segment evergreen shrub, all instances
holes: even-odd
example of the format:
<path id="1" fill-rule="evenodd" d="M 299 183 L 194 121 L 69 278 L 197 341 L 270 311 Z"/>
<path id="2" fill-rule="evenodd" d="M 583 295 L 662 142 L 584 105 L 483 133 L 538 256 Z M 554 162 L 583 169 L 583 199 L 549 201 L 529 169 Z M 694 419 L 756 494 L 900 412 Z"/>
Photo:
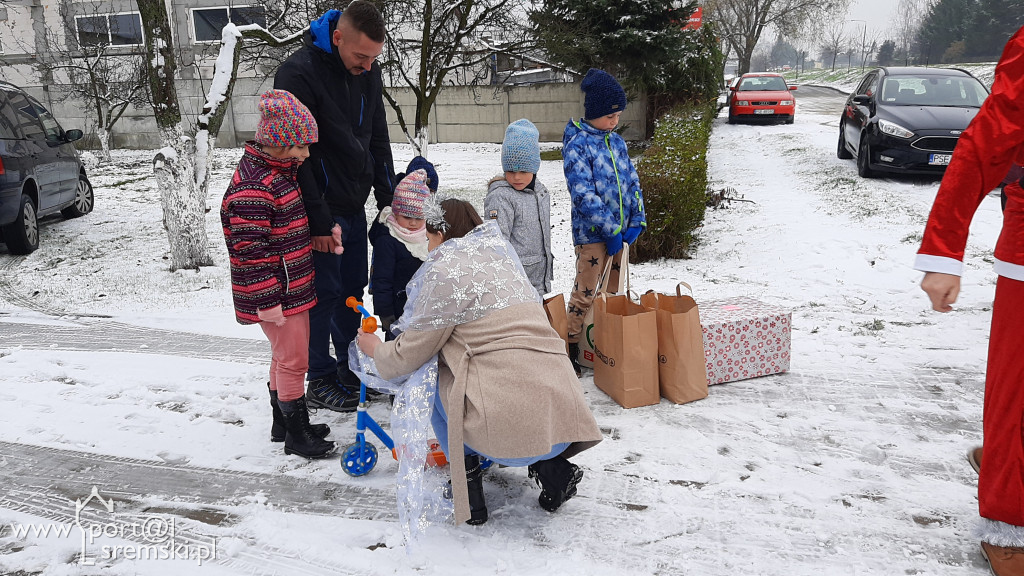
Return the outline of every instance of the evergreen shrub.
<path id="1" fill-rule="evenodd" d="M 631 258 L 639 262 L 663 258 L 674 259 L 687 258 L 697 230 L 703 223 L 708 190 L 707 153 L 713 120 L 717 114 L 716 101 L 678 105 L 657 120 L 651 145 L 636 163 L 646 206 L 647 231 L 637 239 Z"/>

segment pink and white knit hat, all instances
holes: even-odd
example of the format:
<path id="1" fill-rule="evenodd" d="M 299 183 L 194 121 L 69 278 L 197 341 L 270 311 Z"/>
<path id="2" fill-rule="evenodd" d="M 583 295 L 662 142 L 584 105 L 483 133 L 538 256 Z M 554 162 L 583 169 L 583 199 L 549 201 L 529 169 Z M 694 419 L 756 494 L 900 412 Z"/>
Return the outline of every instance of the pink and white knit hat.
<path id="1" fill-rule="evenodd" d="M 277 89 L 270 89 L 262 95 L 258 107 L 261 116 L 255 134 L 255 141 L 262 145 L 286 147 L 294 145 L 309 144 L 318 142 L 318 127 L 316 121 L 308 108 L 289 92 Z"/>
<path id="2" fill-rule="evenodd" d="M 419 169 L 407 175 L 396 187 L 391 205 L 392 213 L 410 218 L 424 218 L 423 208 L 425 200 L 430 196 L 431 192 L 427 184 L 427 175 L 425 170 Z"/>

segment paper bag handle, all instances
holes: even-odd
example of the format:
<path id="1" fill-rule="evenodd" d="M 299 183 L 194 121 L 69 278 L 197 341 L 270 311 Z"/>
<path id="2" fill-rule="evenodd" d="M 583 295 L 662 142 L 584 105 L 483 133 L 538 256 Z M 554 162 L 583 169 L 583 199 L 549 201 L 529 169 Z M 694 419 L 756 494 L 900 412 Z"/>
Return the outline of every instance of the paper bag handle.
<path id="1" fill-rule="evenodd" d="M 680 289 L 680 286 L 685 286 L 689 291 L 691 296 L 693 296 L 693 290 L 691 286 L 687 283 L 682 281 L 677 284 L 676 289 L 677 296 L 682 296 Z"/>

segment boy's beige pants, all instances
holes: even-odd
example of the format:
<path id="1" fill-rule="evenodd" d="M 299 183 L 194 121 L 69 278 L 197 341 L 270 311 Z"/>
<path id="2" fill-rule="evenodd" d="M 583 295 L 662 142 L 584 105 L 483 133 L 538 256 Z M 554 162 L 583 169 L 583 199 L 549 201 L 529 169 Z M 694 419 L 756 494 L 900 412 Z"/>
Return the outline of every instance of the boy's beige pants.
<path id="1" fill-rule="evenodd" d="M 574 287 L 570 297 L 567 309 L 568 323 L 568 337 L 569 343 L 579 343 L 583 326 L 584 316 L 591 307 L 597 292 L 600 276 L 604 271 L 609 256 L 604 242 L 588 244 L 575 246 L 576 258 L 576 275 Z M 613 255 L 609 278 L 603 286 L 618 286 L 622 251 Z"/>

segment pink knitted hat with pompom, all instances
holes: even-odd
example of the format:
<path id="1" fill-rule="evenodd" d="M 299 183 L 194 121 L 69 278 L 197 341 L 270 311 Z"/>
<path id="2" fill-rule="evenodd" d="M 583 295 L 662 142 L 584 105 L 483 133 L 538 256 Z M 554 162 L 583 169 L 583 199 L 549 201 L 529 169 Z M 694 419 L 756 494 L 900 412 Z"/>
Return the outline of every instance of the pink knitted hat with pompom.
<path id="1" fill-rule="evenodd" d="M 318 142 L 318 126 L 309 109 L 289 92 L 277 89 L 270 89 L 261 96 L 258 108 L 261 115 L 255 134 L 255 141 L 262 145 L 286 147 L 294 145 L 310 144 Z"/>
<path id="2" fill-rule="evenodd" d="M 414 218 L 423 218 L 423 209 L 424 201 L 430 196 L 431 192 L 427 184 L 427 174 L 425 170 L 419 169 L 407 175 L 398 185 L 395 190 L 391 206 L 393 214 Z"/>

